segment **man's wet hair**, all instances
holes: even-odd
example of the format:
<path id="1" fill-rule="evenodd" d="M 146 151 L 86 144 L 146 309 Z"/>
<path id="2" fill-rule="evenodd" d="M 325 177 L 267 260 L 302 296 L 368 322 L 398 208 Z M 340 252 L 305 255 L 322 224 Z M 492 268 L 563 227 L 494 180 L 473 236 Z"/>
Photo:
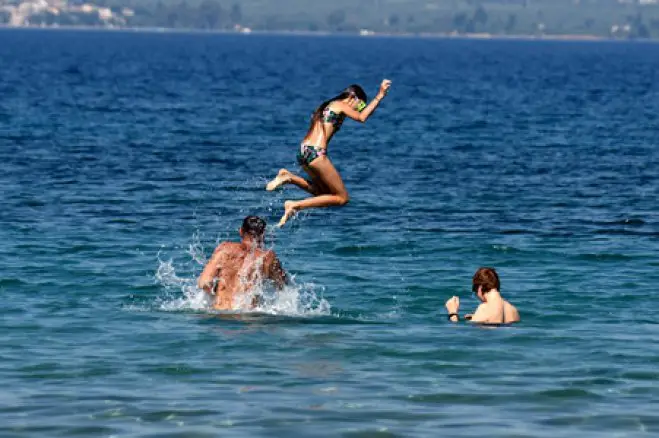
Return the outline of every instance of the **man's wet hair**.
<path id="1" fill-rule="evenodd" d="M 474 275 L 472 281 L 472 290 L 474 293 L 478 291 L 479 286 L 482 287 L 482 292 L 484 293 L 488 292 L 493 289 L 500 291 L 500 282 L 499 277 L 495 269 L 490 267 L 480 267 Z"/>
<path id="2" fill-rule="evenodd" d="M 247 216 L 244 220 L 242 224 L 242 231 L 252 237 L 257 238 L 262 238 L 265 232 L 266 228 L 266 222 L 262 218 L 255 216 Z"/>

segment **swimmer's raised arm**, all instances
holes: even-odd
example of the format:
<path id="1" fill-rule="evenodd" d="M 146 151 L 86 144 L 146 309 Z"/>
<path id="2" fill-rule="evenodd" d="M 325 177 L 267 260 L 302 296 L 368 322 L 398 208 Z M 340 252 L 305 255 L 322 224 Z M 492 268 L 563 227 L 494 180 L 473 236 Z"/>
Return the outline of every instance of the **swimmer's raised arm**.
<path id="1" fill-rule="evenodd" d="M 448 313 L 448 317 L 451 322 L 457 322 L 460 320 L 459 313 L 460 302 L 459 297 L 455 296 L 446 301 L 445 307 Z M 483 323 L 488 321 L 490 317 L 488 313 L 485 305 L 481 304 L 473 315 L 466 315 L 463 319 L 476 323 Z"/>
<path id="2" fill-rule="evenodd" d="M 486 323 L 491 320 L 491 316 L 487 307 L 483 304 L 481 304 L 473 315 L 469 314 L 464 317 L 465 320 L 475 323 Z M 454 296 L 447 301 L 445 305 L 448 313 L 448 317 L 451 322 L 458 322 L 460 319 L 459 314 L 459 310 L 460 302 L 458 297 Z"/>
<path id="3" fill-rule="evenodd" d="M 391 81 L 386 79 L 381 82 L 380 90 L 377 95 L 361 112 L 356 110 L 345 102 L 336 102 L 335 104 L 338 108 L 343 113 L 348 117 L 356 121 L 363 123 L 369 118 L 378 106 L 381 100 L 386 96 L 391 85 Z"/>
<path id="4" fill-rule="evenodd" d="M 459 308 L 460 304 L 459 297 L 454 296 L 446 302 L 445 306 L 448 312 L 448 317 L 451 322 L 459 322 Z"/>

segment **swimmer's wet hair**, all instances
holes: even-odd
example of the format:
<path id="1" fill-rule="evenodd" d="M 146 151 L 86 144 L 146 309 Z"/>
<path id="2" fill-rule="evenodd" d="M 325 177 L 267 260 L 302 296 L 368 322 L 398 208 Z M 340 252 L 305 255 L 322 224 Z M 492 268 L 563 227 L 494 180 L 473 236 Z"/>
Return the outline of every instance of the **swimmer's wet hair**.
<path id="1" fill-rule="evenodd" d="M 475 294 L 478 290 L 479 286 L 483 287 L 482 288 L 482 292 L 484 293 L 488 292 L 493 289 L 500 291 L 500 282 L 499 277 L 495 269 L 490 267 L 480 267 L 476 272 L 473 277 L 472 282 L 472 290 Z"/>
<path id="2" fill-rule="evenodd" d="M 265 232 L 266 228 L 266 222 L 262 218 L 255 216 L 246 216 L 242 224 L 242 228 L 243 232 L 255 238 L 262 238 Z"/>

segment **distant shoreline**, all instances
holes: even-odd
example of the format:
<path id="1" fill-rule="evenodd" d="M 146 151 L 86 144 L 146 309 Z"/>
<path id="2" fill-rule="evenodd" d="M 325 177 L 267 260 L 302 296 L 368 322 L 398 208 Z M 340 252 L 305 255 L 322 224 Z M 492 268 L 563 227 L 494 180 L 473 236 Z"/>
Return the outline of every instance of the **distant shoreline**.
<path id="1" fill-rule="evenodd" d="M 396 33 L 374 32 L 369 31 L 366 33 L 348 32 L 311 31 L 289 30 L 225 30 L 215 29 L 211 30 L 188 28 L 132 27 L 71 26 L 11 26 L 4 24 L 0 24 L 0 31 L 22 30 L 29 31 L 59 31 L 110 32 L 174 34 L 197 34 L 242 35 L 307 36 L 313 37 L 334 36 L 369 38 L 399 38 L 476 40 L 543 41 L 584 42 L 637 42 L 658 43 L 659 39 L 626 39 L 592 35 L 556 34 L 526 35 L 522 34 L 514 35 L 479 33 Z"/>

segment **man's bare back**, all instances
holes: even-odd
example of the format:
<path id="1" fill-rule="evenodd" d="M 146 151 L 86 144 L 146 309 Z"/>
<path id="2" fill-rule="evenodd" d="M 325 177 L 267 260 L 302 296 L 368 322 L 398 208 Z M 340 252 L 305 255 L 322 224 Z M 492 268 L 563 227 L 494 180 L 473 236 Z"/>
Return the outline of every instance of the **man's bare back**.
<path id="1" fill-rule="evenodd" d="M 482 267 L 477 270 L 472 279 L 472 290 L 481 303 L 473 315 L 466 315 L 465 319 L 478 324 L 512 324 L 520 321 L 520 317 L 518 309 L 502 297 L 499 291 L 500 287 L 500 282 L 498 274 L 494 268 L 486 267 Z M 460 305 L 459 297 L 455 296 L 447 301 L 445 305 L 448 312 L 449 321 L 455 322 L 459 321 L 459 317 L 458 313 Z"/>
<path id="2" fill-rule="evenodd" d="M 206 265 L 198 281 L 198 286 L 214 297 L 213 307 L 218 310 L 234 310 L 252 308 L 257 304 L 255 300 L 250 299 L 250 295 L 254 288 L 262 285 L 265 281 L 270 280 L 279 290 L 286 284 L 286 275 L 274 252 L 262 249 L 262 229 L 259 235 L 243 229 L 248 226 L 244 223 L 241 229 L 242 242 L 224 242 L 219 245 Z M 266 225 L 263 221 L 263 230 Z"/>
<path id="3" fill-rule="evenodd" d="M 518 310 L 511 304 L 507 301 L 499 297 L 498 298 L 494 297 L 490 293 L 490 300 L 479 305 L 476 311 L 473 315 L 466 315 L 465 319 L 486 324 L 509 324 L 519 322 L 520 318 Z"/>

